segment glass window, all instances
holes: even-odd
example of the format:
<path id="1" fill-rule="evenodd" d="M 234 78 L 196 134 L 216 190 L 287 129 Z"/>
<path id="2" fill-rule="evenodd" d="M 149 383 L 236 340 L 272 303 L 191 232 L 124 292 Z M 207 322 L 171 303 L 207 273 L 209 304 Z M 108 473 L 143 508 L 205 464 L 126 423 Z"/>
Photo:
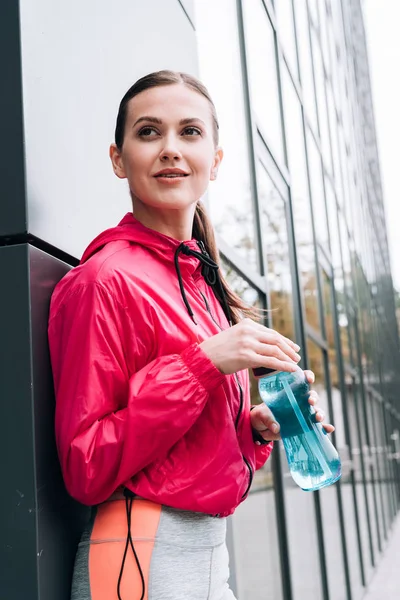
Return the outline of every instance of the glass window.
<path id="1" fill-rule="evenodd" d="M 271 458 L 263 467 L 255 472 L 250 494 L 246 501 L 239 506 L 232 519 L 236 579 L 239 597 L 255 600 L 264 600 L 266 590 L 279 600 L 283 600 L 280 561 L 274 486 L 274 478 L 273 459 Z M 223 273 L 232 289 L 249 305 L 261 307 L 263 302 L 258 293 L 227 261 L 221 260 Z M 257 383 L 250 369 L 251 399 L 251 404 L 256 404 L 260 402 Z"/>
<path id="2" fill-rule="evenodd" d="M 217 232 L 245 258 L 251 268 L 257 269 L 255 242 L 254 213 L 251 192 L 248 142 L 245 113 L 238 30 L 236 12 L 232 8 L 230 0 L 222 0 L 216 3 L 212 0 L 203 0 L 195 2 L 196 16 L 196 31 L 198 40 L 200 75 L 209 90 L 217 109 L 220 127 L 220 143 L 224 150 L 224 158 L 216 181 L 210 183 L 208 195 L 210 216 Z M 210 12 L 214 16 L 210 20 Z"/>
<path id="3" fill-rule="evenodd" d="M 303 122 L 300 102 L 286 69 L 282 68 L 283 97 L 285 120 L 285 127 L 287 139 L 288 157 L 295 236 L 296 251 L 304 299 L 304 305 L 308 324 L 319 330 L 318 296 L 316 280 L 315 253 L 312 228 L 311 209 L 307 176 L 307 167 L 305 157 L 305 148 Z"/>
<path id="4" fill-rule="evenodd" d="M 293 9 L 292 0 L 280 0 L 275 3 L 275 11 L 277 16 L 278 32 L 279 38 L 283 48 L 285 56 L 291 68 L 293 74 L 297 77 L 298 73 L 297 67 L 296 48 L 293 15 Z"/>
<path id="5" fill-rule="evenodd" d="M 276 518 L 276 506 L 273 486 L 272 459 L 269 459 L 264 468 L 260 470 L 264 477 L 264 490 L 251 493 L 246 501 L 238 507 L 232 519 L 238 598 L 257 600 L 264 600 L 269 597 L 279 600 L 283 599 L 279 553 L 279 545 Z M 314 579 L 314 575 L 310 573 L 310 577 Z"/>
<path id="6" fill-rule="evenodd" d="M 330 68 L 329 42 L 328 31 L 329 23 L 327 17 L 326 9 L 325 4 L 325 0 L 320 0 L 319 5 L 319 9 L 320 27 L 319 32 L 321 43 L 323 60 L 325 65 L 325 69 L 329 74 Z"/>
<path id="7" fill-rule="evenodd" d="M 257 124 L 266 142 L 271 145 L 272 152 L 280 162 L 284 163 L 282 126 L 279 97 L 275 41 L 275 34 L 262 0 L 247 0 L 243 4 L 244 9 L 246 36 L 246 43 L 249 71 L 251 98 Z M 221 40 L 217 38 L 218 46 L 221 44 Z"/>
<path id="8" fill-rule="evenodd" d="M 309 8 L 310 17 L 316 27 L 318 24 L 318 0 L 309 0 L 308 4 Z M 307 2 L 301 2 L 306 6 L 307 6 Z"/>
<path id="9" fill-rule="evenodd" d="M 330 600 L 346 600 L 347 596 L 345 584 L 345 576 L 340 529 L 340 516 L 338 506 L 337 490 L 335 486 L 329 486 L 319 491 L 324 535 L 324 539 L 328 577 L 329 594 Z M 323 350 L 312 341 L 308 339 L 307 346 L 310 368 L 315 372 L 316 378 L 313 388 L 318 392 L 320 400 L 319 404 L 324 411 L 329 423 L 331 419 L 326 384 Z M 332 410 L 337 418 L 335 409 L 340 407 L 341 414 L 341 403 L 340 394 L 336 387 L 332 391 L 332 399 L 340 405 Z M 338 433 L 344 438 L 342 424 L 336 423 Z M 340 454 L 340 444 L 335 443 Z M 339 394 L 339 400 L 335 396 Z M 353 522 L 350 526 L 355 526 Z"/>
<path id="10" fill-rule="evenodd" d="M 329 249 L 329 243 L 327 217 L 325 203 L 325 198 L 323 182 L 321 157 L 311 132 L 307 129 L 307 151 L 309 166 L 309 172 L 311 184 L 311 192 L 314 217 L 314 222 L 317 239 L 325 249 Z"/>
<path id="11" fill-rule="evenodd" d="M 292 294 L 292 284 L 288 238 L 287 219 L 287 204 L 278 191 L 262 163 L 258 163 L 258 182 L 259 198 L 262 216 L 262 232 L 267 261 L 267 272 L 270 303 L 270 308 L 274 311 L 271 316 L 272 320 L 272 327 L 288 338 L 293 339 L 294 335 L 293 301 Z"/>
<path id="12" fill-rule="evenodd" d="M 290 474 L 287 461 L 282 442 L 278 443 L 279 450 L 281 457 L 285 498 L 285 509 L 288 538 L 289 554 L 293 600 L 322 600 L 323 596 L 321 580 L 321 573 L 313 494 L 306 493 L 295 484 Z"/>
<path id="13" fill-rule="evenodd" d="M 317 101 L 319 121 L 320 134 L 324 163 L 327 170 L 331 173 L 331 157 L 328 119 L 325 95 L 325 88 L 326 82 L 323 67 L 321 49 L 316 34 L 311 32 L 313 56 L 315 82 Z"/>
<path id="14" fill-rule="evenodd" d="M 314 84 L 310 44 L 307 11 L 307 2 L 294 2 L 296 22 L 297 40 L 298 44 L 302 93 L 307 116 L 314 131 L 317 131 L 316 97 L 314 91 Z"/>

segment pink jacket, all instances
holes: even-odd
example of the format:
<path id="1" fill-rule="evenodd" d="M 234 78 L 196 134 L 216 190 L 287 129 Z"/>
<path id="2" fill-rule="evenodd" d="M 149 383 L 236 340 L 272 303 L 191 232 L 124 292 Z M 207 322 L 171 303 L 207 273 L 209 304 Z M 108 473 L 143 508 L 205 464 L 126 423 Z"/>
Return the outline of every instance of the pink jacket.
<path id="1" fill-rule="evenodd" d="M 253 441 L 250 420 L 249 380 L 247 370 L 224 376 L 198 346 L 203 340 L 229 326 L 224 311 L 203 276 L 207 267 L 190 251 L 201 252 L 195 239 L 182 243 L 145 227 L 129 212 L 118 226 L 101 233 L 87 248 L 78 267 L 71 270 L 57 285 L 50 302 L 49 340 L 56 398 L 56 439 L 65 484 L 72 497 L 89 506 L 106 501 L 119 486 L 125 486 L 141 497 L 176 508 L 223 516 L 231 514 L 248 493 L 254 471 L 265 463 L 273 445 L 257 446 Z"/>

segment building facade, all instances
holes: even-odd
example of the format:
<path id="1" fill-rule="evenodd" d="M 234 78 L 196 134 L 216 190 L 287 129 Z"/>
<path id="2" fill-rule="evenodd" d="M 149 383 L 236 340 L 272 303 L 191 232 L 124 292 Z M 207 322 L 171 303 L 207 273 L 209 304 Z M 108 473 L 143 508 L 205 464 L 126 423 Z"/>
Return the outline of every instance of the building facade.
<path id="1" fill-rule="evenodd" d="M 382 194 L 361 3 L 357 0 L 342 2 L 338 0 L 257 0 L 208 2 L 196 2 L 196 27 L 198 36 L 200 73 L 216 102 L 221 118 L 221 142 L 226 152 L 218 183 L 209 192 L 209 209 L 219 235 L 227 275 L 239 294 L 269 311 L 267 323 L 299 343 L 304 365 L 316 372 L 316 387 L 326 414 L 337 427 L 333 439 L 343 461 L 343 475 L 339 484 L 310 495 L 296 488 L 289 475 L 282 444 L 254 482 L 249 499 L 238 509 L 232 520 L 235 583 L 239 598 L 258 600 L 266 598 L 340 600 L 361 599 L 384 548 L 399 502 L 399 403 L 397 398 L 399 345 Z"/>
<path id="2" fill-rule="evenodd" d="M 13 458 L 3 464 L 0 504 L 0 561 L 2 597 L 68 600 L 73 557 L 87 511 L 67 498 L 60 476 L 53 434 L 54 401 L 46 337 L 49 300 L 55 284 L 77 262 L 88 242 L 100 231 L 115 224 L 131 206 L 126 185 L 113 176 L 108 157 L 119 100 L 134 80 L 148 72 L 166 68 L 197 74 L 206 84 L 217 107 L 224 158 L 217 181 L 213 182 L 205 200 L 217 232 L 223 270 L 234 289 L 248 302 L 268 310 L 265 323 L 300 343 L 303 367 L 313 369 L 326 419 L 337 425 L 333 440 L 344 464 L 341 482 L 314 494 L 302 492 L 291 480 L 282 444 L 277 444 L 271 460 L 256 474 L 249 497 L 229 521 L 231 584 L 239 600 L 361 600 L 385 547 L 400 502 L 400 463 L 399 343 L 372 106 L 361 0 L 157 0 L 85 1 L 21 0 L 0 3 L 0 43 L 6 60 L 0 106 L 0 127 L 7 142 L 0 149 L 0 271 L 3 283 L 0 296 L 0 394 L 6 426 L 0 439 L 1 454 Z M 253 380 L 252 400 L 260 401 Z"/>

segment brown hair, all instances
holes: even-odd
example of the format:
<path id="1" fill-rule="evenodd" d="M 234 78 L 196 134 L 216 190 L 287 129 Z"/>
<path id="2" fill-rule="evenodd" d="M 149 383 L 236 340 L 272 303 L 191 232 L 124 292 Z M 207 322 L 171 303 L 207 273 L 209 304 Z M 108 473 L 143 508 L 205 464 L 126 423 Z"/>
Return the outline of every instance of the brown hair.
<path id="1" fill-rule="evenodd" d="M 147 89 L 168 85 L 182 84 L 205 97 L 209 101 L 213 123 L 213 136 L 215 147 L 219 143 L 219 126 L 215 107 L 207 89 L 196 77 L 184 73 L 166 70 L 161 70 L 147 75 L 137 80 L 129 89 L 121 100 L 117 117 L 115 133 L 115 143 L 120 151 L 123 145 L 128 105 L 131 99 Z M 220 259 L 212 224 L 201 201 L 197 201 L 193 224 L 192 235 L 195 239 L 203 242 L 208 253 L 213 260 L 220 265 Z M 232 314 L 232 320 L 235 324 L 244 316 L 248 316 L 254 319 L 259 319 L 259 311 L 249 306 L 231 289 L 220 272 L 221 284 L 229 307 Z M 217 298 L 221 302 L 218 291 L 214 288 Z"/>

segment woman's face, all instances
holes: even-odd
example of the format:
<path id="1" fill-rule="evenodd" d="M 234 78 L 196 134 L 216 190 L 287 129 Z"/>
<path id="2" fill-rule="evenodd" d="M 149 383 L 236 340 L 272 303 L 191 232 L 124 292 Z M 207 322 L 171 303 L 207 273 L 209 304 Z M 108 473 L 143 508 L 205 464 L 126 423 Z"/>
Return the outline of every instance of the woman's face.
<path id="1" fill-rule="evenodd" d="M 115 174 L 121 178 L 127 178 L 134 203 L 138 200 L 148 206 L 163 209 L 185 209 L 195 204 L 205 192 L 210 180 L 215 179 L 223 154 L 221 149 L 215 147 L 213 136 L 213 121 L 209 101 L 199 93 L 181 84 L 174 84 L 145 90 L 129 101 L 124 140 L 121 152 L 114 144 L 109 148 Z"/>

